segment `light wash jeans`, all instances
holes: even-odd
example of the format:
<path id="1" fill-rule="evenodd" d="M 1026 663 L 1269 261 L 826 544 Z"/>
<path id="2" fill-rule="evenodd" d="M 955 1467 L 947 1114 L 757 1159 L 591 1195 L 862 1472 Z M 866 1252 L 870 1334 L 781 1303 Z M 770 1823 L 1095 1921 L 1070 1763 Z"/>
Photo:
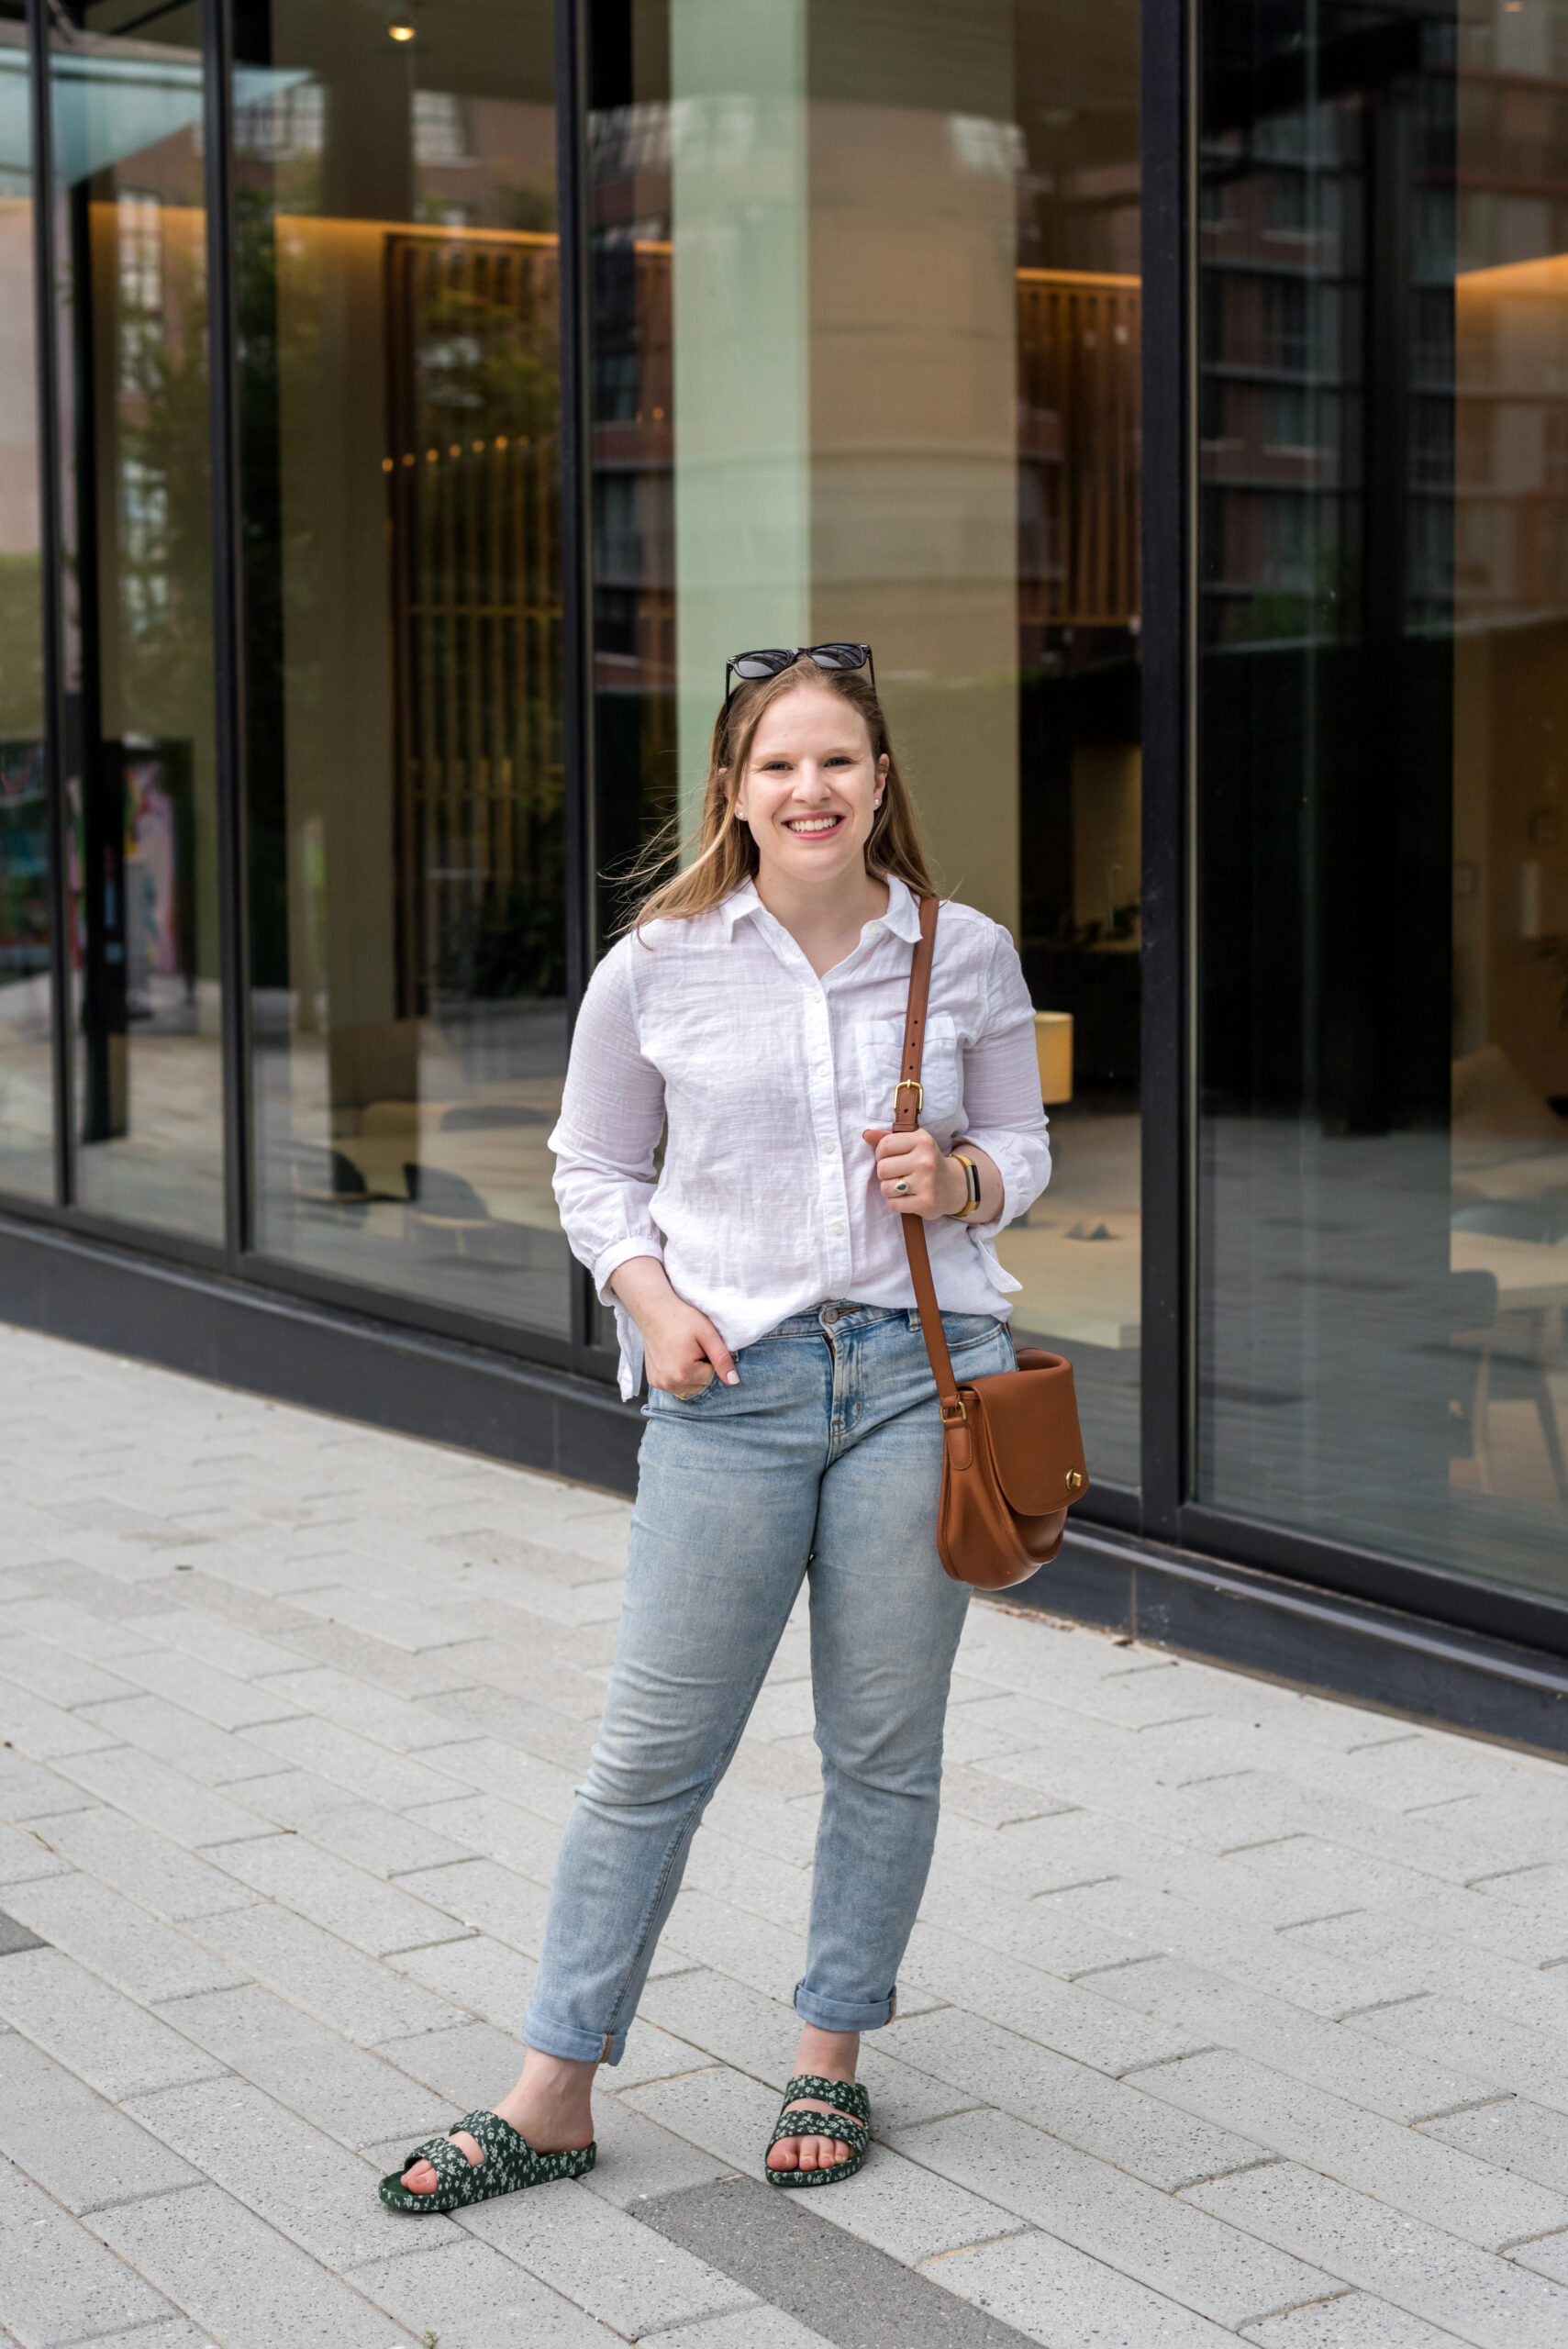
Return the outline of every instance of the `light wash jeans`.
<path id="1" fill-rule="evenodd" d="M 945 1705 L 969 1590 L 945 1575 L 935 1544 L 942 1448 L 935 1389 L 916 1313 L 832 1301 L 792 1319 L 738 1355 L 739 1386 L 712 1382 L 693 1400 L 651 1395 L 615 1664 L 600 1731 L 561 1845 L 535 1990 L 523 2033 L 529 2046 L 563 2058 L 617 2063 L 699 1822 L 735 1751 L 805 1576 L 809 1582 L 813 1687 L 824 1783 L 805 1975 L 794 1996 L 802 2020 L 828 2031 L 863 2031 L 892 2019 L 896 1974 L 926 1883 L 937 1823 Z M 943 1317 L 960 1376 L 1011 1370 L 1015 1357 L 1006 1324 L 987 1315 Z"/>

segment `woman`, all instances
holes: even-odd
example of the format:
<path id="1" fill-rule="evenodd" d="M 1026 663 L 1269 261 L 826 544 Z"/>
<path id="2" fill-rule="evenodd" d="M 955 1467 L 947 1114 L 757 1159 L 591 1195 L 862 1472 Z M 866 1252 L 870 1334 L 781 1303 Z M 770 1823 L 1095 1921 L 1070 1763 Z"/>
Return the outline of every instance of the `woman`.
<path id="1" fill-rule="evenodd" d="M 594 975 L 576 1027 L 554 1149 L 557 1200 L 571 1245 L 616 1313 L 624 1396 L 650 1387 L 616 1661 L 599 1737 L 562 1842 L 518 2083 L 495 2109 L 421 2146 L 381 2193 L 395 2209 L 441 2210 L 593 2165 L 590 2089 L 596 2065 L 617 2063 L 699 1821 L 735 1750 L 804 1578 L 809 1583 L 813 1680 L 824 1786 L 805 1975 L 794 1996 L 804 2030 L 766 2169 L 778 2186 L 829 2184 L 858 2170 L 869 2142 L 869 2102 L 854 2078 L 860 2034 L 892 2020 L 897 1970 L 925 1885 L 937 1823 L 944 1706 L 969 1592 L 941 1569 L 935 1537 L 943 1447 L 898 1217 L 923 1217 L 949 1346 L 964 1376 L 1012 1368 L 1005 1274 L 989 1243 L 1042 1189 L 1050 1173 L 1029 1001 L 1008 934 L 974 910 L 949 903 L 938 925 L 917 1131 L 890 1132 L 918 904 L 932 886 L 862 645 L 737 657 L 738 685 L 716 723 L 695 863 L 655 894 Z"/>

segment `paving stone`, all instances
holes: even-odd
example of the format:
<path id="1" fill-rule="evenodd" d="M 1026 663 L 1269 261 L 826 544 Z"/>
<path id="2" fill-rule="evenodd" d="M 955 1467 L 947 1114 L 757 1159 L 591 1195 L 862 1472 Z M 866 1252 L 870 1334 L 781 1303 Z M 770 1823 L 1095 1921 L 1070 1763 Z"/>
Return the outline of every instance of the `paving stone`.
<path id="1" fill-rule="evenodd" d="M 1568 2332 L 1568 2290 L 1353 2191 L 1291 2164 L 1283 2163 L 1195 2188 L 1186 2199 L 1279 2248 L 1318 2259 L 1340 2277 L 1487 2349 L 1557 2349 Z"/>
<path id="2" fill-rule="evenodd" d="M 351 2044 L 336 2032 L 268 1989 L 252 1984 L 240 1989 L 186 1999 L 169 2010 L 190 2043 L 188 2076 L 206 2076 L 227 2065 L 346 2147 L 360 2149 L 395 2138 L 408 2145 L 449 2123 L 453 2102 L 396 2067 L 395 2042 L 386 2059 Z M 217 2061 L 204 2062 L 197 2049 Z"/>
<path id="3" fill-rule="evenodd" d="M 560 1830 L 537 1815 L 495 1795 L 472 1794 L 419 1808 L 408 1815 L 471 1853 L 481 1853 L 548 1889 L 552 1879 Z"/>
<path id="4" fill-rule="evenodd" d="M 119 1742 L 135 1747 L 210 1787 L 234 1786 L 266 1774 L 276 1766 L 264 1750 L 227 1731 L 159 1696 L 131 1696 L 93 1706 L 72 1717 L 84 1723 L 91 1722 Z"/>
<path id="5" fill-rule="evenodd" d="M 725 2175 L 731 2165 L 661 2125 L 617 2095 L 602 2092 L 617 2076 L 601 2075 L 602 2088 L 595 2099 L 595 2132 L 598 2150 L 595 2166 L 582 2182 L 590 2190 L 636 2216 L 636 2204 L 642 2199 L 710 2182 Z"/>
<path id="6" fill-rule="evenodd" d="M 47 1838 L 41 1830 L 36 1831 L 0 1824 L 0 1887 L 66 1873 L 72 1864 L 58 1850 L 59 1826 L 51 1821 Z"/>
<path id="7" fill-rule="evenodd" d="M 806 2327 L 783 2311 L 755 2304 L 744 2310 L 677 2329 L 660 2336 L 661 2349 L 820 2349 L 827 2337 Z"/>
<path id="8" fill-rule="evenodd" d="M 131 2332 L 118 2332 L 93 2336 L 93 2349 L 201 2349 L 201 2344 L 213 2344 L 213 2336 L 184 2319 L 176 2317 L 171 2321 L 137 2328 Z"/>
<path id="9" fill-rule="evenodd" d="M 1262 2349 L 1448 2349 L 1456 2337 L 1400 2309 L 1360 2292 L 1351 2292 L 1247 2329 L 1243 2337 Z"/>
<path id="10" fill-rule="evenodd" d="M 1318 2170 L 1385 2203 L 1491 2248 L 1568 2225 L 1568 2199 L 1403 2127 L 1357 2110 L 1344 2100 L 1293 2080 L 1248 2057 L 1218 2052 L 1151 2069 L 1139 2079 L 1148 2093 L 1250 2137 L 1260 2146 Z"/>
<path id="11" fill-rule="evenodd" d="M 387 1810 L 368 1803 L 343 1803 L 340 1789 L 330 1788 L 331 1801 L 321 1808 L 312 1805 L 286 1823 L 304 1826 L 310 1842 L 382 1879 L 393 1879 L 419 1868 L 444 1865 L 468 1856 L 465 1847 L 422 1823 L 419 1814 Z"/>
<path id="12" fill-rule="evenodd" d="M 922 2017 L 897 2020 L 885 2036 L 904 2063 L 931 2072 L 951 2085 L 954 2106 L 984 2103 L 998 2108 L 1168 2192 L 1248 2165 L 1262 2156 L 1264 2145 L 1236 2124 L 1223 2126 L 1171 2109 L 1148 2090 L 1181 2063 L 1135 2076 L 1135 2084 L 1117 2081 L 954 2007 Z"/>
<path id="13" fill-rule="evenodd" d="M 1030 2231 L 946 2257 L 927 2271 L 933 2280 L 1051 2349 L 1219 2349 L 1236 2334 L 1057 2239 Z"/>
<path id="14" fill-rule="evenodd" d="M 200 2182 L 200 2173 L 17 2031 L 0 2035 L 0 2152 L 73 2214 Z"/>
<path id="15" fill-rule="evenodd" d="M 301 1708 L 289 1698 L 278 1681 L 249 1681 L 180 1649 L 163 1648 L 126 1659 L 120 1667 L 125 1677 L 224 1731 L 234 1731 L 298 1716 Z"/>
<path id="16" fill-rule="evenodd" d="M 558 1826 L 564 1825 L 574 1798 L 574 1778 L 570 1769 L 552 1765 L 531 1753 L 493 1736 L 458 1740 L 424 1750 L 420 1758 L 430 1766 L 449 1774 L 455 1782 L 512 1803 Z M 452 1789 L 448 1788 L 445 1799 L 454 1799 Z"/>
<path id="17" fill-rule="evenodd" d="M 7 1746 L 0 1745 L 0 1818 L 18 1823 L 40 1820 L 73 1809 L 86 1808 L 92 1799 L 72 1778 L 29 1761 Z"/>
<path id="18" fill-rule="evenodd" d="M 300 1659 L 290 1648 L 239 1623 L 213 1615 L 205 1606 L 191 1606 L 143 1617 L 137 1628 L 149 1638 L 181 1651 L 243 1681 L 297 1668 Z"/>
<path id="19" fill-rule="evenodd" d="M 342 1623 L 322 1622 L 301 1613 L 297 1626 L 291 1625 L 286 1639 L 296 1666 L 303 1661 L 330 1664 L 370 1685 L 415 1700 L 467 1687 L 473 1675 L 464 1666 L 472 1653 L 472 1643 L 415 1655 Z"/>
<path id="20" fill-rule="evenodd" d="M 0 1964 L 0 2016 L 108 2099 L 118 2100 L 141 2091 L 213 2075 L 220 2067 L 173 2030 L 54 1949 L 41 1949 L 14 1954 Z"/>
<path id="21" fill-rule="evenodd" d="M 257 1897 L 222 1869 L 196 1857 L 106 1805 L 67 1815 L 50 1823 L 50 1840 L 63 1857 L 162 1919 L 176 1921 L 247 1905 Z"/>
<path id="22" fill-rule="evenodd" d="M 591 1752 L 594 1728 L 603 1706 L 602 1689 L 595 1709 L 575 1716 L 558 1706 L 516 1693 L 505 1687 L 480 1685 L 450 1695 L 434 1696 L 426 1700 L 431 1712 L 451 1721 L 453 1740 L 471 1741 L 484 1735 L 565 1770 L 575 1779 L 586 1768 Z M 506 1793 L 508 1789 L 497 1780 L 495 1790 Z"/>
<path id="23" fill-rule="evenodd" d="M 181 1771 L 132 1747 L 117 1747 L 111 1751 L 72 1758 L 69 1775 L 95 1798 L 109 1802 L 175 1842 L 191 1849 L 273 1831 L 268 1821 L 233 1800 L 195 1782 Z M 247 1793 L 267 1782 L 251 1780 Z"/>
<path id="24" fill-rule="evenodd" d="M 25 1755 L 37 1762 L 53 1762 L 117 1745 L 123 1733 L 103 1727 L 86 1715 L 70 1712 L 10 1683 L 0 1691 L 0 1734 Z"/>
<path id="25" fill-rule="evenodd" d="M 400 1884 L 465 1925 L 474 1926 L 530 1956 L 538 1956 L 548 1903 L 548 1888 L 487 1859 L 475 1858 L 439 1867 L 414 1871 L 400 1878 Z"/>
<path id="26" fill-rule="evenodd" d="M 368 2046 L 393 2036 L 449 2024 L 459 2018 L 453 2006 L 310 1922 L 274 1904 L 265 1903 L 193 1924 L 204 1943 L 361 2045 Z"/>
<path id="27" fill-rule="evenodd" d="M 418 2340 L 453 2343 L 460 2349 L 612 2349 L 617 2336 L 486 2243 L 455 2230 L 463 2240 L 430 2253 L 414 2244 L 411 2254 L 361 2265 L 352 2275 L 355 2287 Z M 408 2229 L 423 2231 L 435 2225 L 431 2220 L 410 2220 Z"/>
<path id="28" fill-rule="evenodd" d="M 754 2296 L 575 2182 L 563 2181 L 474 2207 L 463 2214 L 464 2228 L 516 2261 L 556 2291 L 628 2341 L 751 2304 Z"/>
<path id="29" fill-rule="evenodd" d="M 481 2021 L 470 2018 L 459 2025 L 387 2042 L 377 2051 L 384 2060 L 402 2069 L 462 2110 L 492 2106 L 514 2083 L 521 2068 L 524 2049 L 517 2038 Z"/>
<path id="30" fill-rule="evenodd" d="M 161 1922 L 107 1886 L 81 1872 L 7 1888 L 6 1902 L 10 1913 L 54 1946 L 143 2005 L 228 1986 L 238 1978 L 231 1967 L 174 1927 Z"/>
<path id="31" fill-rule="evenodd" d="M 9 1610 L 0 1613 L 0 1682 L 10 1685 L 0 1688 L 0 1717 L 9 1720 L 12 1687 L 64 1709 L 133 1693 L 127 1680 L 28 1633 L 18 1624 L 13 1631 Z"/>
<path id="32" fill-rule="evenodd" d="M 417 1752 L 422 1747 L 450 1742 L 449 1724 L 431 1716 L 425 1708 L 327 1664 L 312 1664 L 295 1657 L 291 1669 L 272 1675 L 261 1685 L 268 1695 L 289 1700 L 279 1711 L 298 1709 L 328 1719 L 396 1753 Z"/>
<path id="33" fill-rule="evenodd" d="M 326 1852 L 297 1834 L 284 1834 L 269 1840 L 250 1841 L 214 1850 L 216 1862 L 255 1893 L 274 1901 L 374 1956 L 450 1939 L 453 1924 L 448 1915 Z"/>
<path id="34" fill-rule="evenodd" d="M 1231 2329 L 1316 2298 L 1332 2288 L 1334 2279 L 1300 2258 L 1269 2247 L 1224 2224 L 1194 2224 L 1208 2215 L 1006 2116 L 984 2111 L 934 2122 L 901 2134 L 897 2149 L 1107 2264 Z"/>
<path id="35" fill-rule="evenodd" d="M 228 2349 L 389 2349 L 388 2317 L 245 2207 L 213 2185 L 96 2214 L 94 2231 L 196 2323 L 213 2331 Z"/>
<path id="36" fill-rule="evenodd" d="M 224 2078 L 165 2091 L 137 2100 L 129 2109 L 144 2129 L 199 2167 L 216 2184 L 332 2269 L 342 2269 L 370 2258 L 396 2256 L 409 2248 L 409 2221 L 381 2203 L 376 2189 L 380 2173 L 248 2080 Z M 422 2223 L 439 2233 L 454 2232 L 451 2221 L 434 2213 Z"/>
<path id="37" fill-rule="evenodd" d="M 1100 1995 L 1174 2023 L 1186 2022 L 1198 2044 L 1221 2044 L 1258 2057 L 1279 2071 L 1341 2096 L 1361 2107 L 1408 2123 L 1473 2103 L 1492 2091 L 1483 2075 L 1448 2067 L 1435 2057 L 1381 2044 L 1348 2023 L 1332 2022 L 1176 1961 L 1160 1961 L 1097 1978 Z"/>
<path id="38" fill-rule="evenodd" d="M 519 2040 L 537 1970 L 533 1960 L 483 1933 L 473 1933 L 440 1945 L 400 1953 L 389 1962 L 395 1970 Z"/>
<path id="39" fill-rule="evenodd" d="M 24 1630 L 83 1660 L 113 1664 L 117 1658 L 136 1654 L 157 1643 L 162 1635 L 157 1628 L 157 1619 L 141 1619 L 127 1624 L 51 1593 L 52 1572 L 45 1567 L 34 1578 L 35 1593 L 6 1605 L 3 1628 Z"/>
<path id="40" fill-rule="evenodd" d="M 1521 2266 L 1562 2284 L 1568 2285 L 1568 2234 L 1561 2232 L 1547 2238 L 1518 2245 L 1508 2254 Z"/>
<path id="41" fill-rule="evenodd" d="M 1381 2008 L 1346 2019 L 1354 2032 L 1463 2065 L 1473 2077 L 1526 2095 L 1538 2103 L 1568 2113 L 1568 2040 L 1558 2039 L 1466 2001 L 1433 1996 Z"/>
<path id="42" fill-rule="evenodd" d="M 1423 2124 L 1421 2133 L 1568 2196 L 1568 2115 L 1539 2106 L 1519 2096 L 1507 2098 Z"/>
<path id="43" fill-rule="evenodd" d="M 260 1727 L 248 1734 L 255 1746 L 277 1757 L 272 1767 L 285 1765 L 309 1771 L 347 1789 L 350 1793 L 395 1809 L 435 1800 L 450 1794 L 450 1782 L 418 1763 L 393 1753 L 335 1723 L 306 1716 L 295 1721 Z"/>
<path id="44" fill-rule="evenodd" d="M 159 2293 L 15 2168 L 0 2163 L 0 2236 L 6 2253 L 0 2264 L 0 2321 L 29 2349 L 48 2349 L 49 2344 L 78 2342 L 87 2336 L 144 2325 L 174 2313 Z"/>
<path id="45" fill-rule="evenodd" d="M 986 1949 L 984 1944 L 939 1929 L 919 1926 L 913 1936 L 905 1970 L 917 1985 L 1090 2066 L 1111 2075 L 1195 2050 L 1204 2042 L 1189 2029 L 1133 2015 L 1114 1998 L 1120 1976 L 1108 1976 L 1109 1994 L 1061 1981 L 1035 1968 Z"/>

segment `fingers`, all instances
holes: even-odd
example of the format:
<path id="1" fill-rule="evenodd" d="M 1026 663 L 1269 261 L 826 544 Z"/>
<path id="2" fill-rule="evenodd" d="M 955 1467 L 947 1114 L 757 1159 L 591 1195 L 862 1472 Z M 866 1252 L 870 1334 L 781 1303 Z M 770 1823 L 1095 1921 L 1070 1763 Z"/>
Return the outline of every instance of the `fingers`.
<path id="1" fill-rule="evenodd" d="M 698 1340 L 702 1351 L 717 1374 L 725 1384 L 732 1386 L 740 1383 L 740 1375 L 730 1353 L 716 1329 L 709 1323 L 704 1322 Z"/>

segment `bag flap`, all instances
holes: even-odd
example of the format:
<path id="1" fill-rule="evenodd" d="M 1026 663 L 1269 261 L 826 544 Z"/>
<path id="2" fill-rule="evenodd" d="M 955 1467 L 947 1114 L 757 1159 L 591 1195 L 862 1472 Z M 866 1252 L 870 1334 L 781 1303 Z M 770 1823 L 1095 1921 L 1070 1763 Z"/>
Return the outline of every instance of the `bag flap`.
<path id="1" fill-rule="evenodd" d="M 959 1388 L 966 1402 L 973 1396 L 983 1418 L 998 1482 L 1009 1508 L 1019 1517 L 1043 1517 L 1082 1497 L 1088 1485 L 1071 1364 L 1062 1358 L 1034 1354 L 1034 1360 L 1050 1364 L 1044 1367 L 1021 1366 L 1018 1371 L 987 1376 Z"/>

